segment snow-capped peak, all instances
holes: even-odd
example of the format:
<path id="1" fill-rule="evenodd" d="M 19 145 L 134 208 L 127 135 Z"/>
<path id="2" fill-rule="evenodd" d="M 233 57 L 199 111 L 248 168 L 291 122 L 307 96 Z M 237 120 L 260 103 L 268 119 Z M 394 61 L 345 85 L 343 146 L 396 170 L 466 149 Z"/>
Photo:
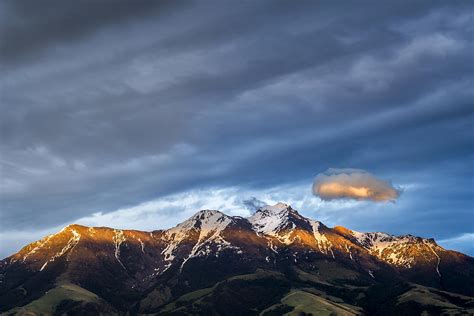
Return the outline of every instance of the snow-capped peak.
<path id="1" fill-rule="evenodd" d="M 424 253 L 422 256 L 426 259 L 431 256 L 433 260 L 437 260 L 439 266 L 439 257 L 436 251 L 444 251 L 431 239 L 427 239 L 410 235 L 395 236 L 387 233 L 379 232 L 363 233 L 355 231 L 349 231 L 354 236 L 358 243 L 380 259 L 394 265 L 410 268 L 416 259 L 416 253 Z M 437 273 L 440 274 L 437 265 Z"/>
<path id="2" fill-rule="evenodd" d="M 168 236 L 175 234 L 175 238 L 180 235 L 185 236 L 189 230 L 194 229 L 200 231 L 208 232 L 213 231 L 220 231 L 224 229 L 232 220 L 232 218 L 219 211 L 215 210 L 201 210 L 195 214 L 187 220 L 179 224 L 175 227 L 168 230 L 167 233 Z"/>
<path id="3" fill-rule="evenodd" d="M 275 236 L 280 234 L 281 231 L 293 230 L 297 226 L 295 222 L 302 222 L 309 226 L 309 222 L 295 210 L 294 210 L 288 205 L 284 203 L 278 203 L 272 206 L 269 205 L 261 208 L 250 217 L 248 219 L 249 221 L 257 232 Z"/>
<path id="4" fill-rule="evenodd" d="M 249 221 L 257 232 L 273 235 L 277 233 L 283 228 L 287 226 L 288 222 L 288 213 L 291 208 L 289 205 L 282 203 L 278 203 L 272 206 L 268 205 L 263 207 L 257 210 L 252 216 L 248 218 Z"/>
<path id="5" fill-rule="evenodd" d="M 321 223 L 311 219 L 305 218 L 290 206 L 284 203 L 277 203 L 276 205 L 270 206 L 266 206 L 258 210 L 255 214 L 248 218 L 248 221 L 252 224 L 253 228 L 257 233 L 261 233 L 278 238 L 281 243 L 290 244 L 297 240 L 302 240 L 298 235 L 298 231 L 305 231 L 314 237 L 315 246 L 316 246 L 326 254 L 331 245 L 321 229 Z"/>
<path id="6" fill-rule="evenodd" d="M 278 213 L 282 211 L 286 210 L 289 208 L 291 208 L 291 206 L 285 203 L 279 202 L 277 204 L 273 205 L 267 205 L 259 209 L 259 211 L 267 211 L 271 212 Z"/>
<path id="7" fill-rule="evenodd" d="M 220 234 L 232 221 L 232 217 L 228 216 L 221 212 L 216 210 L 201 210 L 195 214 L 189 219 L 166 231 L 165 235 L 169 244 L 163 252 L 166 260 L 171 261 L 174 259 L 174 251 L 182 241 L 189 237 L 192 230 L 198 233 L 198 239 L 189 256 L 190 257 L 195 256 L 200 246 L 205 242 L 218 240 L 222 242 L 225 242 Z"/>
<path id="8" fill-rule="evenodd" d="M 350 232 L 361 245 L 369 249 L 374 248 L 378 248 L 382 245 L 393 244 L 416 243 L 416 242 L 425 241 L 430 242 L 430 240 L 415 236 L 411 235 L 405 235 L 397 236 L 382 232 L 372 232 L 364 233 L 350 230 Z"/>
<path id="9" fill-rule="evenodd" d="M 206 210 L 201 210 L 196 213 L 190 218 L 185 222 L 191 221 L 195 222 L 196 221 L 208 221 L 219 220 L 219 218 L 228 218 L 229 216 L 217 210 L 212 210 L 204 209 Z"/>

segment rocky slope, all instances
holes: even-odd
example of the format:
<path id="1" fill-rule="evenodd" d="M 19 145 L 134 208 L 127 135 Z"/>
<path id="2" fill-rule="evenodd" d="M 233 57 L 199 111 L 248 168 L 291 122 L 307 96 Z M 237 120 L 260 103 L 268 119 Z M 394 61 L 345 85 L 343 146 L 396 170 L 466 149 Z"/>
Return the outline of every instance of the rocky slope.
<path id="1" fill-rule="evenodd" d="M 444 249 L 433 240 L 408 235 L 394 236 L 383 233 L 360 233 L 341 227 L 329 228 L 320 222 L 306 218 L 286 204 L 279 203 L 258 209 L 250 218 L 233 217 L 214 210 L 202 210 L 174 228 L 150 232 L 70 225 L 55 234 L 28 245 L 12 256 L 0 261 L 0 311 L 9 314 L 33 312 L 47 314 L 75 313 L 136 314 L 267 314 L 323 312 L 352 315 L 358 314 L 443 313 L 474 312 L 474 258 Z"/>

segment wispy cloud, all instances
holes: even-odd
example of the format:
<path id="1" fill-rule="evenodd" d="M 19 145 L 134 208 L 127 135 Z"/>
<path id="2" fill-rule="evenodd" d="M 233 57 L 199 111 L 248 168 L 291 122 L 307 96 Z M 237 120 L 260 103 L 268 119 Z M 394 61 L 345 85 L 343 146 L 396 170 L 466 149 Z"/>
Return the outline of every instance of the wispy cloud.
<path id="1" fill-rule="evenodd" d="M 463 233 L 461 234 L 450 238 L 439 240 L 438 243 L 447 249 L 452 249 L 460 251 L 466 253 L 473 254 L 474 250 L 474 233 Z"/>

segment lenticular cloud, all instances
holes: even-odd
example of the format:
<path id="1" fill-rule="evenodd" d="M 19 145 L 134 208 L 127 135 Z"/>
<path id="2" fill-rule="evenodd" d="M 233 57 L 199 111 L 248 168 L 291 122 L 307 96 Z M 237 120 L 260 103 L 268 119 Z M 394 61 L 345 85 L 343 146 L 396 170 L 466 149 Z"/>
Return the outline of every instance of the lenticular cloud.
<path id="1" fill-rule="evenodd" d="M 330 168 L 326 172 L 318 174 L 315 179 L 313 185 L 313 194 L 319 197 L 323 200 L 346 199 L 365 200 L 369 200 L 378 202 L 383 201 L 390 201 L 394 202 L 401 194 L 401 190 L 393 186 L 391 182 L 379 179 L 367 171 L 358 169 L 341 169 Z"/>

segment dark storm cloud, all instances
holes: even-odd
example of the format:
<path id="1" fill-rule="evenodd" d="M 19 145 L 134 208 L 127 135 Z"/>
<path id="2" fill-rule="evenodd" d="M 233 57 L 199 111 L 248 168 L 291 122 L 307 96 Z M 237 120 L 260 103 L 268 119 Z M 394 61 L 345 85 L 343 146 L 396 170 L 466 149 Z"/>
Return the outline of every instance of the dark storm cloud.
<path id="1" fill-rule="evenodd" d="M 371 171 L 400 185 L 427 182 L 434 187 L 413 197 L 408 190 L 397 203 L 400 219 L 383 229 L 396 231 L 416 208 L 416 217 L 429 223 L 434 213 L 437 219 L 423 229 L 435 231 L 441 238 L 448 239 L 470 231 L 469 220 L 438 227 L 452 211 L 464 218 L 472 202 L 472 191 L 453 188 L 472 179 L 472 175 L 458 170 L 472 168 L 473 149 L 472 102 L 473 45 L 470 31 L 472 4 L 468 2 L 368 2 L 359 3 L 254 1 L 236 3 L 132 1 L 5 1 L 0 4 L 1 31 L 2 95 L 0 124 L 1 180 L 1 224 L 13 230 L 42 229 L 70 222 L 98 211 L 107 212 L 165 195 L 200 187 L 234 187 L 261 188 L 312 180 L 314 172 L 334 166 L 353 166 Z M 447 192 L 442 204 L 433 192 Z M 373 219 L 374 226 L 385 218 Z"/>
<path id="2" fill-rule="evenodd" d="M 123 23 L 149 15 L 157 15 L 165 13 L 168 8 L 179 4 L 179 1 L 147 1 L 143 0 L 133 1 L 107 1 L 81 0 L 69 2 L 54 0 L 41 1 L 27 0 L 8 0 L 3 2 L 2 9 L 6 11 L 8 15 L 3 21 L 1 34 L 3 43 L 1 51 L 1 56 L 4 61 L 11 61 L 15 59 L 22 58 L 26 55 L 34 55 L 40 53 L 43 49 L 53 46 L 59 46 L 75 40 L 79 40 L 103 28 L 116 24 Z"/>

